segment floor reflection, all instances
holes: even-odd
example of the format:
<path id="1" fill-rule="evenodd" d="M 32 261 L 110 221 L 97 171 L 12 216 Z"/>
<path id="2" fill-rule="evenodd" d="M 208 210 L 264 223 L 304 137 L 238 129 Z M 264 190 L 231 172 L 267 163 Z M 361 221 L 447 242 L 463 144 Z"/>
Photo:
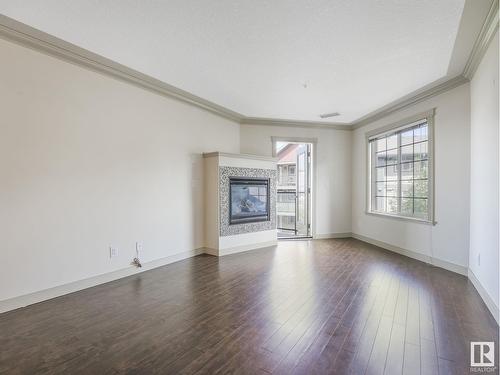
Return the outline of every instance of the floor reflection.
<path id="1" fill-rule="evenodd" d="M 498 327 L 474 288 L 465 277 L 398 255 L 352 239 L 293 241 L 280 242 L 278 246 L 218 258 L 204 255 L 5 314 L 0 315 L 0 373 L 68 373 L 77 374 L 100 373 L 244 373 L 315 374 L 414 373 L 429 374 L 446 373 L 455 374 L 468 373 L 469 341 L 495 341 L 498 349 Z"/>

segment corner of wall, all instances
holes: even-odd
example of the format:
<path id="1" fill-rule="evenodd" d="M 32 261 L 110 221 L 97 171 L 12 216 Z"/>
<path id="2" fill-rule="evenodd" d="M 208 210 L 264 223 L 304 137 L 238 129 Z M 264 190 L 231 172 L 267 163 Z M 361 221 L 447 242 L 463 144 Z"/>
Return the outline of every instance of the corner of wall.
<path id="1" fill-rule="evenodd" d="M 493 299 L 486 290 L 473 272 L 469 267 L 468 272 L 468 278 L 480 296 L 490 312 L 498 324 L 500 325 L 500 307 L 496 305 Z"/>

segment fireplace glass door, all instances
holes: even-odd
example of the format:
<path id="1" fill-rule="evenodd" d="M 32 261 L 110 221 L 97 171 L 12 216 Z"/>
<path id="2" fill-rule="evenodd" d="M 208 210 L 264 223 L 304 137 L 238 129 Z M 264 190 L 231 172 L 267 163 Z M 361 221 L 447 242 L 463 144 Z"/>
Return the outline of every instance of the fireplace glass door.
<path id="1" fill-rule="evenodd" d="M 237 224 L 257 222 L 270 220 L 269 197 L 270 192 L 269 188 L 269 179 L 239 178 L 230 178 L 230 224 Z"/>

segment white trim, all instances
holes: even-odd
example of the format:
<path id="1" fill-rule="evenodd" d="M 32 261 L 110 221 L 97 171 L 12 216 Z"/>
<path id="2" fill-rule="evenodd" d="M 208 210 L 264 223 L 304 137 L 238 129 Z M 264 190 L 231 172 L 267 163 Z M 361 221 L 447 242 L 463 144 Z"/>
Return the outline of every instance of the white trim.
<path id="1" fill-rule="evenodd" d="M 469 82 L 474 74 L 492 39 L 499 26 L 499 0 L 494 0 L 486 17 L 478 37 L 475 42 L 466 64 L 462 73 L 443 82 L 442 79 L 430 84 L 376 110 L 350 123 L 352 130 L 358 129 L 375 121 L 383 118 L 392 113 L 403 109 L 448 91 Z"/>
<path id="2" fill-rule="evenodd" d="M 317 155 L 317 142 L 310 143 L 311 152 L 309 160 L 308 173 L 309 174 L 308 178 L 310 182 L 310 190 L 308 206 L 308 212 L 310 223 L 310 227 L 308 233 L 312 238 L 316 233 L 316 223 L 315 216 L 317 213 Z"/>
<path id="3" fill-rule="evenodd" d="M 499 0 L 494 0 L 492 3 L 487 16 L 479 34 L 476 40 L 463 72 L 463 76 L 471 80 L 475 72 L 488 48 L 493 37 L 499 26 Z"/>
<path id="4" fill-rule="evenodd" d="M 211 152 L 209 153 L 203 153 L 203 158 L 218 157 L 223 157 L 238 158 L 242 159 L 261 160 L 266 161 L 277 162 L 277 158 L 275 157 L 271 157 L 259 155 L 243 154 L 230 153 L 222 152 Z"/>
<path id="5" fill-rule="evenodd" d="M 113 77 L 159 94 L 177 99 L 241 124 L 310 128 L 318 128 L 349 131 L 356 129 L 386 116 L 391 113 L 410 106 L 468 82 L 468 79 L 461 75 L 454 77 L 443 82 L 444 78 L 366 115 L 359 119 L 348 123 L 334 122 L 310 121 L 249 117 L 180 89 L 147 75 L 60 39 L 15 20 L 0 14 L 0 37 L 55 57 Z"/>
<path id="6" fill-rule="evenodd" d="M 470 268 L 468 270 L 468 277 L 470 281 L 475 288 L 487 307 L 490 312 L 493 316 L 499 326 L 500 324 L 500 308 L 496 305 L 494 301 Z"/>
<path id="7" fill-rule="evenodd" d="M 429 189 L 428 204 L 428 209 L 430 214 L 428 218 L 428 221 L 435 225 L 437 223 L 436 219 L 435 204 L 435 144 L 435 115 L 436 109 L 434 108 L 431 115 L 427 117 L 428 129 L 428 162 L 429 174 L 428 178 L 429 182 L 428 189 Z"/>
<path id="8" fill-rule="evenodd" d="M 0 13 L 0 37 L 64 60 L 113 77 L 159 94 L 177 99 L 239 123 L 245 117 L 241 114 L 180 89 L 147 75 L 77 46 L 10 18 Z"/>
<path id="9" fill-rule="evenodd" d="M 429 88 L 418 90 L 377 110 L 351 123 L 351 129 L 355 130 L 383 118 L 392 113 L 414 105 L 418 103 L 448 91 L 469 82 L 469 80 L 463 76 L 459 75 L 438 84 L 432 84 Z"/>
<path id="10" fill-rule="evenodd" d="M 203 247 L 203 252 L 206 254 L 214 256 L 218 256 L 218 250 L 211 248 L 205 247 L 204 249 Z"/>
<path id="11" fill-rule="evenodd" d="M 270 241 L 253 244 L 238 246 L 227 248 L 217 250 L 213 249 L 209 249 L 205 250 L 207 254 L 218 256 L 222 256 L 234 254 L 248 251 L 260 249 L 275 246 L 279 243 L 277 240 Z"/>
<path id="12" fill-rule="evenodd" d="M 408 220 L 435 225 L 435 206 L 434 201 L 435 193 L 434 166 L 435 164 L 434 159 L 435 155 L 434 148 L 434 134 L 435 116 L 436 108 L 432 108 L 428 110 L 402 119 L 387 125 L 373 129 L 365 133 L 366 170 L 365 199 L 365 214 L 369 214 L 379 216 L 402 220 Z M 371 210 L 372 190 L 371 192 L 372 171 L 372 157 L 375 154 L 370 154 L 370 141 L 380 136 L 387 135 L 393 131 L 400 131 L 407 127 L 411 127 L 420 121 L 425 119 L 428 126 L 428 167 L 429 171 L 428 182 L 428 205 L 429 217 L 426 219 L 421 219 L 400 215 L 375 212 Z"/>
<path id="13" fill-rule="evenodd" d="M 306 143 L 317 144 L 318 140 L 318 138 L 314 137 L 289 137 L 275 136 L 271 136 L 271 139 L 273 143 L 278 142 L 299 143 Z"/>
<path id="14" fill-rule="evenodd" d="M 199 255 L 204 253 L 204 248 L 194 250 L 180 253 L 163 258 L 143 263 L 141 268 L 137 268 L 133 266 L 81 280 L 20 296 L 5 300 L 0 301 L 0 313 L 12 310 L 61 296 L 78 291 L 123 278 L 179 261 Z"/>
<path id="15" fill-rule="evenodd" d="M 342 123 L 326 122 L 304 121 L 288 120 L 265 118 L 249 117 L 243 117 L 240 123 L 244 125 L 277 126 L 288 127 L 313 128 L 318 128 L 336 130 L 355 130 L 387 116 L 390 114 L 412 106 L 418 103 L 453 89 L 469 82 L 467 78 L 462 75 L 449 78 L 443 78 L 384 106 L 358 119 L 351 122 Z"/>
<path id="16" fill-rule="evenodd" d="M 418 224 L 431 225 L 435 225 L 438 223 L 435 221 L 431 221 L 414 217 L 411 217 L 399 215 L 394 215 L 385 213 L 377 212 L 365 211 L 365 215 L 370 215 L 378 217 L 393 219 L 403 221 L 413 222 Z"/>
<path id="17" fill-rule="evenodd" d="M 315 234 L 313 237 L 314 240 L 319 239 L 317 240 L 324 239 L 333 239 L 350 238 L 352 237 L 352 233 L 350 232 L 346 232 L 342 233 L 331 233 L 319 234 Z"/>
<path id="18" fill-rule="evenodd" d="M 423 262 L 429 264 L 433 266 L 439 267 L 450 271 L 456 273 L 466 276 L 468 275 L 468 268 L 464 266 L 443 260 L 424 254 L 411 250 L 406 249 L 381 241 L 368 237 L 354 233 L 353 232 L 352 237 L 356 239 L 382 248 Z"/>
<path id="19" fill-rule="evenodd" d="M 284 119 L 265 118 L 253 117 L 244 117 L 240 122 L 241 124 L 246 125 L 251 125 L 274 126 L 283 127 L 316 128 L 324 129 L 343 130 L 347 131 L 351 130 L 351 123 L 345 123 L 313 121 L 292 120 Z"/>
<path id="20" fill-rule="evenodd" d="M 392 132 L 399 131 L 405 128 L 415 126 L 419 122 L 429 121 L 434 118 L 436 109 L 435 107 L 429 110 L 410 116 L 389 124 L 369 131 L 365 133 L 365 136 L 371 140 L 374 137 L 379 136 L 383 136 L 387 135 Z"/>
<path id="21" fill-rule="evenodd" d="M 318 139 L 314 137 L 313 138 L 301 137 L 293 137 L 271 136 L 272 154 L 274 157 L 277 155 L 276 144 L 278 142 L 303 143 L 310 144 L 312 149 L 310 163 L 310 167 L 312 164 L 312 171 L 308 172 L 312 173 L 311 184 L 311 191 L 310 198 L 311 209 L 309 209 L 310 218 L 310 228 L 309 235 L 314 238 L 316 229 L 316 224 L 314 216 L 316 214 L 317 202 L 317 156 L 317 143 Z"/>
<path id="22" fill-rule="evenodd" d="M 278 240 L 258 244 L 242 246 L 225 249 L 218 251 L 214 249 L 205 248 L 201 248 L 191 251 L 180 253 L 167 257 L 149 262 L 143 264 L 143 268 L 130 267 L 101 275 L 25 295 L 1 301 L 0 302 L 0 313 L 6 312 L 78 291 L 137 274 L 192 257 L 205 253 L 214 256 L 221 256 L 278 245 Z M 468 277 L 471 282 L 476 289 L 495 319 L 499 323 L 500 311 L 482 285 L 472 271 L 466 267 L 425 255 L 420 253 L 405 249 L 355 233 L 341 233 L 319 234 L 312 239 L 354 238 L 363 242 L 433 265 Z"/>

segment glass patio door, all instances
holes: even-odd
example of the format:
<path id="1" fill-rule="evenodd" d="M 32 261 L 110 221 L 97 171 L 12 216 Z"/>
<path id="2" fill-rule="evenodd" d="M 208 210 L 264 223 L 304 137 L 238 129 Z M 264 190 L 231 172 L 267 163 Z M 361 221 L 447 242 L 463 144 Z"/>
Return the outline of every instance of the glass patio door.
<path id="1" fill-rule="evenodd" d="M 309 197 L 310 191 L 309 180 L 310 182 L 309 173 L 310 149 L 310 144 L 300 144 L 297 151 L 297 172 L 296 195 L 296 217 L 295 215 L 297 236 L 310 236 L 309 209 Z"/>
<path id="2" fill-rule="evenodd" d="M 312 235 L 310 222 L 311 214 L 311 153 L 312 145 L 307 143 L 283 142 L 276 142 L 277 172 L 277 221 L 278 237 L 283 238 L 309 237 Z"/>

